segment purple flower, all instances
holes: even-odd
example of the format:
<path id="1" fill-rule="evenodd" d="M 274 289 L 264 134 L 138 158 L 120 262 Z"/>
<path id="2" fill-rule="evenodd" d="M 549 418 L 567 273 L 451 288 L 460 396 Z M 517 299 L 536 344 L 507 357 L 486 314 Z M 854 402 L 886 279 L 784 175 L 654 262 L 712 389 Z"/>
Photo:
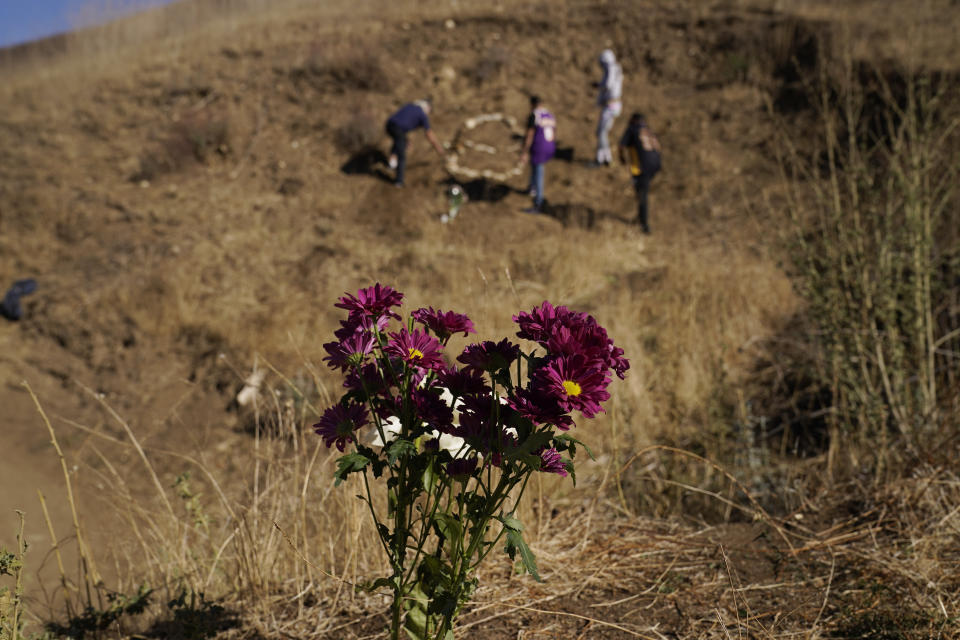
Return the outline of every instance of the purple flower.
<path id="1" fill-rule="evenodd" d="M 624 379 L 626 371 L 630 368 L 629 360 L 624 357 L 624 350 L 611 344 L 608 356 L 608 361 L 611 367 L 620 379 Z"/>
<path id="2" fill-rule="evenodd" d="M 456 479 L 465 480 L 474 473 L 477 468 L 477 457 L 468 457 L 466 458 L 457 458 L 447 463 L 445 469 L 448 475 Z"/>
<path id="3" fill-rule="evenodd" d="M 546 448 L 538 452 L 541 459 L 540 472 L 549 473 L 555 473 L 564 477 L 568 475 L 565 463 L 563 461 L 560 453 L 555 448 Z"/>
<path id="4" fill-rule="evenodd" d="M 389 310 L 393 307 L 398 306 L 402 303 L 403 294 L 388 286 L 377 283 L 374 286 L 358 290 L 357 295 L 347 294 L 339 298 L 335 306 L 347 310 L 351 316 L 364 316 L 376 319 L 386 315 L 400 320 L 400 316 Z"/>
<path id="5" fill-rule="evenodd" d="M 497 436 L 500 426 L 497 421 L 493 396 L 486 393 L 466 395 L 462 399 L 462 403 L 459 407 L 459 425 L 453 434 L 465 439 L 482 452 L 490 450 L 492 443 L 498 440 Z"/>
<path id="6" fill-rule="evenodd" d="M 452 434 L 464 439 L 470 447 L 484 456 L 489 456 L 494 465 L 499 467 L 502 450 L 518 446 L 514 429 L 505 429 L 506 420 L 503 413 L 512 411 L 505 405 L 496 403 L 492 395 L 485 393 L 483 394 L 463 396 L 459 411 L 459 422 Z"/>
<path id="7" fill-rule="evenodd" d="M 338 450 L 343 452 L 346 442 L 356 442 L 355 430 L 365 425 L 368 420 L 368 414 L 366 408 L 362 405 L 354 404 L 346 405 L 338 404 L 326 410 L 318 423 L 313 425 L 315 432 L 323 438 L 324 443 L 328 448 L 335 444 Z"/>
<path id="8" fill-rule="evenodd" d="M 552 333 L 543 343 L 550 355 L 556 356 L 581 354 L 592 360 L 603 357 L 603 354 L 597 353 L 597 345 L 591 344 L 595 337 L 586 323 L 578 323 L 571 326 L 555 325 L 552 329 Z M 606 343 L 601 346 L 606 348 Z"/>
<path id="9" fill-rule="evenodd" d="M 556 397 L 541 389 L 531 389 L 515 388 L 507 399 L 507 404 L 521 416 L 526 418 L 538 425 L 553 425 L 562 430 L 567 430 L 574 425 L 573 419 L 560 405 Z"/>
<path id="10" fill-rule="evenodd" d="M 390 333 L 390 340 L 384 350 L 388 354 L 393 355 L 408 365 L 425 369 L 440 370 L 444 368 L 440 343 L 434 338 L 423 332 L 415 329 L 412 333 L 403 328 L 399 333 Z"/>
<path id="11" fill-rule="evenodd" d="M 386 389 L 386 384 L 376 363 L 370 362 L 357 369 L 353 369 L 347 372 L 343 385 L 347 389 L 360 392 L 368 392 L 372 395 L 376 395 Z"/>
<path id="12" fill-rule="evenodd" d="M 611 369 L 622 379 L 629 368 L 629 361 L 623 357 L 624 352 L 613 344 L 606 331 L 593 317 L 583 313 L 571 311 L 563 306 L 555 307 L 545 300 L 540 306 L 532 309 L 530 313 L 520 313 L 513 318 L 521 328 L 517 336 L 535 341 L 547 349 L 551 356 L 561 356 L 582 355 L 589 361 L 595 361 L 604 369 Z"/>
<path id="13" fill-rule="evenodd" d="M 538 342 L 544 345 L 551 336 L 555 325 L 564 323 L 583 315 L 571 311 L 564 306 L 554 307 L 548 301 L 544 301 L 540 306 L 532 309 L 530 313 L 521 312 L 512 318 L 519 325 L 520 331 L 516 334 L 520 337 Z"/>
<path id="14" fill-rule="evenodd" d="M 390 318 L 385 315 L 378 318 L 374 318 L 357 314 L 352 314 L 345 320 L 341 320 L 341 328 L 334 332 L 335 337 L 339 340 L 343 340 L 358 332 L 364 332 L 372 335 L 384 331 L 389 324 Z"/>
<path id="15" fill-rule="evenodd" d="M 493 403 L 493 396 L 488 393 L 472 394 L 463 397 L 461 406 L 459 408 L 459 425 L 454 434 L 475 444 L 479 442 L 488 443 L 497 425 L 492 409 Z"/>
<path id="16" fill-rule="evenodd" d="M 375 342 L 374 334 L 359 329 L 339 342 L 324 343 L 323 347 L 329 355 L 323 358 L 331 368 L 339 368 L 343 371 L 360 366 L 363 362 L 365 356 L 371 352 Z"/>
<path id="17" fill-rule="evenodd" d="M 428 307 L 415 310 L 410 314 L 415 320 L 431 330 L 438 339 L 444 343 L 454 334 L 462 332 L 464 337 L 471 333 L 476 333 L 472 321 L 465 315 L 449 311 L 445 312 Z"/>
<path id="18" fill-rule="evenodd" d="M 443 433 L 450 433 L 453 429 L 453 410 L 441 397 L 438 389 L 426 389 L 416 388 L 411 395 L 411 398 L 416 416 L 428 425 L 428 429 L 434 429 Z"/>
<path id="19" fill-rule="evenodd" d="M 622 357 L 624 352 L 613 344 L 605 329 L 590 316 L 584 315 L 580 317 L 568 316 L 563 324 L 559 323 L 553 327 L 553 332 L 544 344 L 551 355 L 582 355 L 588 360 L 596 363 L 604 369 L 612 368 L 622 380 L 625 370 L 629 369 L 629 361 Z"/>
<path id="20" fill-rule="evenodd" d="M 497 343 L 490 341 L 468 345 L 457 360 L 470 368 L 482 371 L 498 371 L 507 367 L 519 357 L 520 349 L 518 345 L 511 343 L 507 338 Z"/>
<path id="21" fill-rule="evenodd" d="M 579 354 L 570 356 L 561 356 L 550 361 L 533 374 L 535 385 L 538 389 L 544 391 L 556 399 L 560 407 L 567 411 L 578 410 L 588 419 L 603 411 L 600 403 L 610 398 L 606 388 L 609 383 L 609 378 L 605 370 L 598 367 Z"/>
<path id="22" fill-rule="evenodd" d="M 457 368 L 445 368 L 438 373 L 437 378 L 437 384 L 448 389 L 454 398 L 458 398 L 468 394 L 478 394 L 489 390 L 484 379 L 482 371 L 471 368 L 455 369 Z"/>

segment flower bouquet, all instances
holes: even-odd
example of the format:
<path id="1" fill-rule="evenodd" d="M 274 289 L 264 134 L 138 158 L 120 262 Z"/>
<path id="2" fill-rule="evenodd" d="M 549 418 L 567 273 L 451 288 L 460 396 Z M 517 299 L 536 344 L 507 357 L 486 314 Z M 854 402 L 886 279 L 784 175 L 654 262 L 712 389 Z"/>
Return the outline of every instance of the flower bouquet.
<path id="1" fill-rule="evenodd" d="M 328 365 L 344 373 L 346 390 L 339 403 L 326 410 L 314 428 L 327 445 L 345 453 L 338 461 L 334 481 L 338 485 L 353 473 L 362 476 L 366 502 L 391 572 L 365 586 L 370 590 L 389 589 L 392 594 L 390 638 L 397 640 L 402 630 L 413 640 L 453 640 L 456 617 L 477 586 L 476 568 L 499 545 L 535 579 L 540 580 L 534 555 L 526 543 L 515 511 L 530 478 L 535 472 L 575 477 L 574 458 L 578 447 L 589 450 L 567 432 L 574 426 L 573 411 L 589 419 L 601 411 L 613 373 L 622 378 L 630 364 L 593 317 L 546 303 L 513 317 L 519 328 L 517 336 L 536 344 L 529 353 L 508 339 L 470 344 L 450 363 L 444 353 L 452 335 L 476 333 L 472 321 L 463 314 L 420 307 L 404 319 L 396 312 L 404 295 L 380 283 L 341 297 L 335 305 L 348 313 L 334 341 L 324 345 Z M 375 482 L 386 491 L 386 502 L 374 500 Z"/>

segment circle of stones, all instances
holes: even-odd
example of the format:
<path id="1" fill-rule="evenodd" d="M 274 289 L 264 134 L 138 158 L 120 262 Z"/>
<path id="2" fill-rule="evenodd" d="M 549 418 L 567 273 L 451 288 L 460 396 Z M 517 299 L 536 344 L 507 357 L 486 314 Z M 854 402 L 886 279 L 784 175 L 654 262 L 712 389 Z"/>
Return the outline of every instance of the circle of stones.
<path id="1" fill-rule="evenodd" d="M 498 153 L 497 148 L 489 145 L 474 142 L 465 138 L 466 134 L 481 125 L 492 122 L 498 122 L 506 126 L 512 135 L 523 135 L 518 128 L 516 119 L 498 112 L 478 115 L 467 119 L 456 133 L 450 145 L 451 152 L 447 157 L 446 168 L 450 173 L 470 179 L 483 178 L 504 182 L 513 177 L 521 175 L 523 168 L 522 163 L 518 161 L 517 165 L 506 171 L 478 170 L 460 165 L 459 158 L 462 149 L 470 149 L 474 151 L 494 155 Z"/>

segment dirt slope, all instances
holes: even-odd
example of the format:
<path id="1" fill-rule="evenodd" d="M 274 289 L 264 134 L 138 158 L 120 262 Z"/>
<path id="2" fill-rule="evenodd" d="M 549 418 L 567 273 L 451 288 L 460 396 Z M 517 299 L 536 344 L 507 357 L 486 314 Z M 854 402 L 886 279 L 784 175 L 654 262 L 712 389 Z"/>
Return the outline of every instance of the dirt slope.
<path id="1" fill-rule="evenodd" d="M 823 52 L 813 43 L 845 20 L 861 32 L 864 56 L 891 28 L 811 3 L 793 12 L 782 3 L 584 2 L 458 5 L 419 9 L 411 2 L 276 8 L 248 14 L 172 39 L 146 39 L 141 48 L 52 60 L 43 68 L 7 65 L 0 103 L 0 286 L 19 277 L 34 277 L 40 282 L 21 323 L 0 323 L 0 408 L 8 444 L 0 465 L 0 515 L 18 507 L 29 512 L 28 538 L 38 549 L 48 542 L 34 488 L 50 496 L 56 526 L 66 532 L 70 518 L 48 435 L 21 380 L 30 382 L 73 456 L 93 455 L 90 437 L 75 423 L 118 436 L 123 433 L 105 403 L 130 423 L 145 446 L 190 451 L 245 446 L 244 417 L 230 405 L 257 354 L 288 375 L 310 378 L 335 319 L 334 296 L 378 280 L 407 292 L 411 304 L 440 304 L 485 319 L 490 332 L 508 332 L 510 312 L 549 299 L 596 313 L 637 356 L 634 375 L 622 388 L 626 421 L 638 424 L 634 444 L 654 438 L 653 425 L 695 425 L 714 386 L 694 345 L 668 353 L 676 323 L 649 305 L 687 309 L 680 324 L 734 305 L 744 312 L 722 319 L 711 363 L 736 380 L 751 364 L 738 346 L 782 327 L 798 307 L 775 250 L 778 222 L 767 206 L 779 188 L 773 153 L 776 126 L 767 109 L 791 109 L 791 62 L 812 66 Z M 449 178 L 420 135 L 414 135 L 407 189 L 395 190 L 363 144 L 374 140 L 383 151 L 382 121 L 400 103 L 430 94 L 435 100 L 434 128 L 445 141 L 471 116 L 496 111 L 523 118 L 529 93 L 538 93 L 557 116 L 563 157 L 547 166 L 547 194 L 554 216 L 523 215 L 525 174 L 507 186 L 479 182 L 466 185 L 472 198 L 452 225 L 440 225 Z M 625 73 L 624 113 L 614 130 L 618 136 L 630 111 L 643 110 L 665 146 L 664 171 L 657 179 L 651 201 L 654 235 L 646 237 L 631 225 L 635 204 L 623 167 L 589 171 L 596 114 L 590 82 L 600 78 L 595 56 L 606 46 L 619 53 Z M 715 306 L 687 304 L 691 289 Z M 888 4 L 868 4 L 873 15 Z M 798 106 L 795 124 L 808 117 Z M 82 478 L 95 495 L 95 479 Z"/>

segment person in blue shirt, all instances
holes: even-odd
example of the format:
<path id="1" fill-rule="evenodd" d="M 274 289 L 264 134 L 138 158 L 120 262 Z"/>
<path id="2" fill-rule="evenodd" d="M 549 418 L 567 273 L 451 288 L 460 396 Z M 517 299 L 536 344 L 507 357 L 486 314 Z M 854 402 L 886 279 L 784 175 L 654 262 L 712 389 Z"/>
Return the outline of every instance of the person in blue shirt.
<path id="1" fill-rule="evenodd" d="M 407 134 L 415 129 L 423 128 L 426 136 L 434 148 L 441 157 L 445 157 L 445 152 L 430 127 L 429 116 L 431 109 L 431 101 L 427 99 L 405 104 L 386 121 L 386 131 L 393 141 L 388 162 L 391 169 L 395 169 L 395 179 L 394 184 L 399 187 L 404 185 L 407 143 Z"/>

